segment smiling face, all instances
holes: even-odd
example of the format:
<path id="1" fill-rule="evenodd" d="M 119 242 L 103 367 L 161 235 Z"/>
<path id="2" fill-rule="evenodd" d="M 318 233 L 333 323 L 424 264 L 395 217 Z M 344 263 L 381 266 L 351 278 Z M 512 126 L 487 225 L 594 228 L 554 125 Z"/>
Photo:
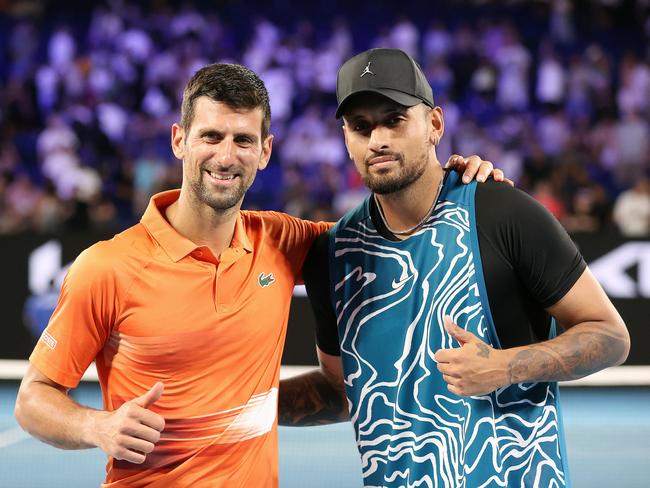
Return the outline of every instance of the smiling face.
<path id="1" fill-rule="evenodd" d="M 411 107 L 405 107 L 383 96 L 373 93 L 364 93 L 356 96 L 346 107 L 344 117 L 344 130 L 345 140 L 349 153 L 365 183 L 370 190 L 378 194 L 389 194 L 405 189 L 421 177 L 435 158 L 435 145 L 443 133 L 442 110 L 437 107 L 432 109 L 422 103 Z"/>
<path id="2" fill-rule="evenodd" d="M 224 103 L 203 96 L 194 100 L 194 114 L 191 123 L 186 130 L 176 123 L 172 129 L 172 147 L 176 157 L 183 160 L 183 189 L 188 192 L 195 203 L 206 205 L 219 212 L 235 208 L 239 209 L 245 194 L 252 184 L 258 169 L 264 169 L 268 163 L 272 147 L 272 135 L 262 139 L 262 122 L 264 117 L 262 108 L 244 109 L 234 109 Z"/>

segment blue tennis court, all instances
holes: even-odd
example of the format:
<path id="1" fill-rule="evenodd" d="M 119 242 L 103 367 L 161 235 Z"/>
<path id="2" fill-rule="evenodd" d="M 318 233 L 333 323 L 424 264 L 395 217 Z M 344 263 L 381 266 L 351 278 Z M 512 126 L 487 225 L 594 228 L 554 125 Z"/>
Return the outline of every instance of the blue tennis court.
<path id="1" fill-rule="evenodd" d="M 650 388 L 564 387 L 561 392 L 573 484 L 577 488 L 648 488 L 650 476 Z M 13 417 L 13 408 L 18 385 L 17 381 L 3 381 L 0 385 L 0 488 L 84 488 L 98 486 L 103 478 L 105 457 L 100 450 L 62 451 L 34 440 L 21 431 Z M 306 428 L 280 428 L 280 472 L 282 488 L 352 488 L 361 486 L 360 467 L 351 424 L 338 424 L 333 426 Z M 79 403 L 97 407 L 101 406 L 99 389 L 97 383 L 84 383 L 72 393 Z"/>

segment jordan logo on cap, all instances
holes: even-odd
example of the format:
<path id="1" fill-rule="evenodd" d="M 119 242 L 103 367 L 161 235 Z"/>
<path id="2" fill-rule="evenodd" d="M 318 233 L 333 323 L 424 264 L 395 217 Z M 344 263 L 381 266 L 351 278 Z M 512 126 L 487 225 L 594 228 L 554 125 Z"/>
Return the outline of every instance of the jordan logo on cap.
<path id="1" fill-rule="evenodd" d="M 366 67 L 365 67 L 363 72 L 361 73 L 360 77 L 362 77 L 367 74 L 373 75 L 374 77 L 375 73 L 370 70 L 371 61 L 370 63 L 369 61 Z"/>

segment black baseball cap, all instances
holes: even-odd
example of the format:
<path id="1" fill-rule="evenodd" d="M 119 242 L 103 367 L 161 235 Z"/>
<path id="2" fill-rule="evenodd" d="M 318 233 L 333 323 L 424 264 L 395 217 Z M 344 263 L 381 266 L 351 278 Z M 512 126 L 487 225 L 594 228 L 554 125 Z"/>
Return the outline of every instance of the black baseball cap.
<path id="1" fill-rule="evenodd" d="M 377 48 L 368 50 L 349 59 L 342 65 L 338 72 L 336 89 L 338 106 L 336 112 L 336 118 L 340 118 L 344 111 L 344 106 L 354 95 L 364 92 L 372 92 L 381 94 L 404 106 L 410 107 L 422 102 L 434 108 L 432 90 L 425 76 L 417 62 L 405 52 L 398 49 Z"/>

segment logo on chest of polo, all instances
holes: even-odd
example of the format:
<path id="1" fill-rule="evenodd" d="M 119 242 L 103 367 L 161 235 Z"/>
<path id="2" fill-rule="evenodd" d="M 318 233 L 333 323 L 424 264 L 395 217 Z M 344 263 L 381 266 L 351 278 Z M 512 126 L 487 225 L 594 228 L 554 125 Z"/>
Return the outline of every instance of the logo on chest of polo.
<path id="1" fill-rule="evenodd" d="M 270 285 L 276 281 L 275 277 L 274 277 L 273 273 L 269 273 L 267 276 L 263 271 L 258 277 L 258 282 L 261 287 L 264 288 Z"/>

